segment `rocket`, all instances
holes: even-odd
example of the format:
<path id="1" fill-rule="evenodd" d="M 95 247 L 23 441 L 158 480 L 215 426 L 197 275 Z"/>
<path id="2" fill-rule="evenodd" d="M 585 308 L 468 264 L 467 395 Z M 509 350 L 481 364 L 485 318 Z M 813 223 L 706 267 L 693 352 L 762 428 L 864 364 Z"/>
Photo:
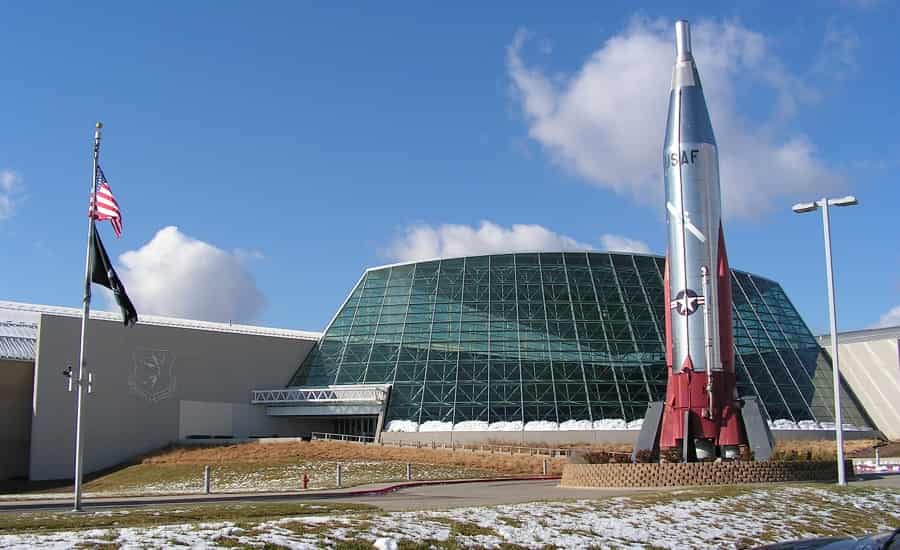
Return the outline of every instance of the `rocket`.
<path id="1" fill-rule="evenodd" d="M 660 448 L 682 447 L 695 449 L 698 458 L 717 455 L 730 456 L 746 441 L 735 391 L 731 285 L 722 224 L 717 147 L 698 71 L 692 54 L 689 23 L 682 20 L 675 23 L 676 53 L 669 102 L 663 157 L 668 243 L 664 281 L 665 298 L 666 354 L 668 378 L 659 443 Z"/>

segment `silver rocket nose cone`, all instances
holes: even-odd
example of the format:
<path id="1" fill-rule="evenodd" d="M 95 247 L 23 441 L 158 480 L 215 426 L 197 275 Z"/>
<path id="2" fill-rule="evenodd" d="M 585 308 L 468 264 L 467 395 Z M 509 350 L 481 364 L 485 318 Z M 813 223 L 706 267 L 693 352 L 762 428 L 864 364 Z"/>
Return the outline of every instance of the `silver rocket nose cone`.
<path id="1" fill-rule="evenodd" d="M 678 20 L 675 24 L 676 48 L 676 59 L 679 61 L 688 61 L 692 59 L 691 46 L 691 42 L 689 22 L 685 20 Z"/>

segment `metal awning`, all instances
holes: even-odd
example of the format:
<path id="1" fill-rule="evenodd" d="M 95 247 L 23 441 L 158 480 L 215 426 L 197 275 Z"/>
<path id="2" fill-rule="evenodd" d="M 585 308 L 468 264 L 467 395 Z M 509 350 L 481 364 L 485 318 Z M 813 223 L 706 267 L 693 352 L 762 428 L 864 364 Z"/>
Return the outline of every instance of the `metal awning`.
<path id="1" fill-rule="evenodd" d="M 332 416 L 355 415 L 377 415 L 382 412 L 388 396 L 389 384 L 335 385 L 323 387 L 286 388 L 267 390 L 252 390 L 251 404 L 266 405 L 268 416 Z"/>
<path id="2" fill-rule="evenodd" d="M 0 359 L 9 360 L 30 361 L 34 361 L 36 356 L 37 324 L 33 323 L 8 321 L 0 321 Z"/>

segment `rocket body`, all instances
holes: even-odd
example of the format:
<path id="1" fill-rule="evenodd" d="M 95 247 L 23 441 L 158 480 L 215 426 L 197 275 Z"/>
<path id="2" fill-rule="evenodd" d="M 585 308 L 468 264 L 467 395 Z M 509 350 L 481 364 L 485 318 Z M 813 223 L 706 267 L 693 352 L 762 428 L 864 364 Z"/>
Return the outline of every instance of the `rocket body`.
<path id="1" fill-rule="evenodd" d="M 663 156 L 668 242 L 665 282 L 666 306 L 666 356 L 669 374 L 660 443 L 662 448 L 680 446 L 686 436 L 701 447 L 736 445 L 744 442 L 735 393 L 730 274 L 725 250 L 718 168 L 718 151 L 698 72 L 691 51 L 689 27 L 684 20 L 676 23 L 676 58 L 673 75 Z"/>

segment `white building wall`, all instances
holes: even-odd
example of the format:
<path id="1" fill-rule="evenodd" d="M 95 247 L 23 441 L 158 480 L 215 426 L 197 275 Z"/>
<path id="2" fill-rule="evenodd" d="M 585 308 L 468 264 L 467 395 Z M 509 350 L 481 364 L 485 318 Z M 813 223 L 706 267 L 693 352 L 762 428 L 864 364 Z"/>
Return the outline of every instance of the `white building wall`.
<path id="1" fill-rule="evenodd" d="M 877 428 L 890 440 L 900 440 L 900 338 L 893 337 L 884 339 L 861 341 L 851 341 L 839 344 L 840 372 L 858 398 Z M 842 341 L 839 335 L 838 342 Z"/>
<path id="2" fill-rule="evenodd" d="M 295 419 L 267 418 L 264 407 L 250 405 L 251 389 L 284 387 L 314 343 L 315 338 L 293 338 L 274 335 L 233 333 L 176 326 L 141 324 L 125 329 L 120 321 L 91 319 L 88 326 L 87 369 L 94 373 L 95 389 L 84 401 L 85 473 L 100 470 L 163 447 L 194 431 L 216 435 L 248 436 L 255 432 L 288 436 L 301 435 L 304 427 Z M 71 478 L 73 473 L 75 392 L 67 392 L 62 372 L 68 365 L 77 366 L 80 328 L 80 318 L 43 313 L 39 329 L 28 476 L 35 480 Z"/>

